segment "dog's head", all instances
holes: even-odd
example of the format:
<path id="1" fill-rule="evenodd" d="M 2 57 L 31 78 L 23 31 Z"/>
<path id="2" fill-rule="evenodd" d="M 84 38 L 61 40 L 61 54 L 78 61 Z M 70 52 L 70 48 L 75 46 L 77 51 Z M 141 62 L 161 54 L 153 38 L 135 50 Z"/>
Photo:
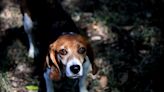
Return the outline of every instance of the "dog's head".
<path id="1" fill-rule="evenodd" d="M 81 76 L 83 76 L 83 64 L 88 56 L 90 60 L 90 62 L 92 65 L 92 70 L 94 74 L 96 73 L 97 69 L 97 68 L 93 62 L 93 54 L 92 50 L 90 46 L 85 38 L 79 35 L 75 34 L 71 34 L 67 35 L 64 35 L 60 36 L 57 40 L 50 45 L 50 51 L 49 51 L 51 62 L 52 60 L 53 64 L 50 64 L 49 60 L 47 58 L 47 65 L 54 68 L 52 70 L 50 73 L 50 78 L 55 80 L 59 80 L 61 77 L 62 72 L 65 72 L 66 76 L 70 78 L 77 78 Z"/>

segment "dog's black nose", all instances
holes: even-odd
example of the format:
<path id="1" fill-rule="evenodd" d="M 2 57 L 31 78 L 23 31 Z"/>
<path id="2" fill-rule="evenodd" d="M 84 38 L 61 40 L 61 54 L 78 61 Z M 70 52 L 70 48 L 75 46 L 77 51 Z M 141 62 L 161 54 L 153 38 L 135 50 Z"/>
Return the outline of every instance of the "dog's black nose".
<path id="1" fill-rule="evenodd" d="M 70 68 L 71 71 L 75 74 L 77 74 L 80 70 L 80 66 L 78 65 L 72 65 Z"/>

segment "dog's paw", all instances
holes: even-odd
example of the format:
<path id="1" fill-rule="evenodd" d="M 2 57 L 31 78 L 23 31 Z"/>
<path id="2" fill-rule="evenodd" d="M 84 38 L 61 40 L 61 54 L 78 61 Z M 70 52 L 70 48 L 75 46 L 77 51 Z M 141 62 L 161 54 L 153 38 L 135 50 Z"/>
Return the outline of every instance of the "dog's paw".
<path id="1" fill-rule="evenodd" d="M 28 57 L 31 58 L 33 58 L 38 55 L 39 52 L 37 48 L 30 48 L 28 53 Z"/>
<path id="2" fill-rule="evenodd" d="M 29 49 L 28 56 L 30 58 L 34 58 L 35 56 L 35 50 L 33 49 Z"/>

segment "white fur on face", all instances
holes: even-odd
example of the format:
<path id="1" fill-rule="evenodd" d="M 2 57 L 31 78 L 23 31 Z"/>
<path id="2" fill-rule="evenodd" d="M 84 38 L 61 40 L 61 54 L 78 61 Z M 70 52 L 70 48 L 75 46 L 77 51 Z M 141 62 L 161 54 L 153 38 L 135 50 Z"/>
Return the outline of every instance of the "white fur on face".
<path id="1" fill-rule="evenodd" d="M 73 79 L 77 78 L 81 76 L 83 76 L 83 69 L 82 64 L 78 59 L 74 58 L 73 58 L 69 61 L 68 62 L 66 65 L 66 76 L 70 78 L 74 78 Z M 80 67 L 80 71 L 76 74 L 72 73 L 72 70 L 71 72 L 70 67 L 73 65 L 79 65 Z"/>

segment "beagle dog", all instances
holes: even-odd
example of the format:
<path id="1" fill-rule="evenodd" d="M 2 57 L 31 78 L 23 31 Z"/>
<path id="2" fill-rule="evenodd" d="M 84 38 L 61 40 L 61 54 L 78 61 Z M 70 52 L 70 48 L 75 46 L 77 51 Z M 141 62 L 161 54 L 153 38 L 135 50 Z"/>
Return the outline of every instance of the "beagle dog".
<path id="1" fill-rule="evenodd" d="M 64 10 L 58 0 L 20 0 L 20 6 L 21 12 L 23 16 L 23 23 L 24 29 L 27 34 L 29 43 L 29 52 L 28 56 L 32 58 L 36 58 L 37 62 L 36 64 L 37 66 L 41 66 L 39 70 L 41 70 L 41 74 L 43 77 L 45 81 L 46 87 L 46 92 L 55 92 L 54 87 L 54 82 L 60 81 L 64 78 L 75 79 L 79 79 L 79 84 L 78 82 L 79 90 L 81 92 L 88 92 L 87 88 L 85 83 L 87 75 L 90 70 L 90 66 L 91 66 L 93 75 L 97 72 L 97 68 L 94 62 L 93 52 L 89 43 L 85 37 L 81 35 L 76 26 L 71 18 Z"/>
<path id="2" fill-rule="evenodd" d="M 79 84 L 80 92 L 88 92 L 86 86 L 86 77 L 90 70 L 90 66 L 92 66 L 92 72 L 94 75 L 97 71 L 97 68 L 93 61 L 93 53 L 91 47 L 88 42 L 83 36 L 76 34 L 65 34 L 63 35 L 62 35 L 55 41 L 51 44 L 50 44 L 48 56 L 47 54 L 46 59 L 46 68 L 44 73 L 44 77 L 46 81 L 46 87 L 47 92 L 54 92 L 53 87 L 53 81 L 57 81 L 60 80 L 65 76 L 72 79 L 76 79 L 79 78 Z"/>

